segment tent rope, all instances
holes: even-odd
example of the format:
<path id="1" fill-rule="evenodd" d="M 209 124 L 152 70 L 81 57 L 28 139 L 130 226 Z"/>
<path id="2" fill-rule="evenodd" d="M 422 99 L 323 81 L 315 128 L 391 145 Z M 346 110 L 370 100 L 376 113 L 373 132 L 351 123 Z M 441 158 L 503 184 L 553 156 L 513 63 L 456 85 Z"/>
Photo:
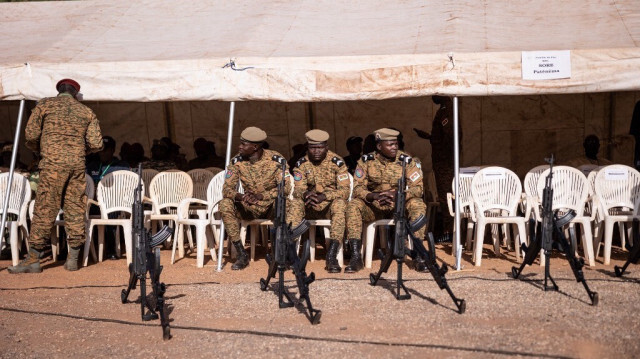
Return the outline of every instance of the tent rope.
<path id="1" fill-rule="evenodd" d="M 233 59 L 229 59 L 231 60 L 221 68 L 225 68 L 230 67 L 232 70 L 237 71 L 242 71 L 253 68 L 255 67 L 251 67 L 237 68 L 236 67 L 235 61 Z"/>

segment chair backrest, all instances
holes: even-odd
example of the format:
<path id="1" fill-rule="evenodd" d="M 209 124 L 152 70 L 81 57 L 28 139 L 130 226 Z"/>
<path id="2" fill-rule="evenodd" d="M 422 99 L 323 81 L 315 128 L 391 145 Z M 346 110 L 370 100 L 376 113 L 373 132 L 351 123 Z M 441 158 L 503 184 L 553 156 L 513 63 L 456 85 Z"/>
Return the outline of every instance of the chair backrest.
<path id="1" fill-rule="evenodd" d="M 488 210 L 500 210 L 507 211 L 510 216 L 516 215 L 518 203 L 521 197 L 522 190 L 522 186 L 517 175 L 507 168 L 493 166 L 491 167 L 486 167 L 477 172 L 474 176 L 471 183 L 471 192 L 473 200 L 479 214 L 481 214 Z"/>
<path id="2" fill-rule="evenodd" d="M 640 173 L 633 168 L 623 165 L 610 165 L 600 169 L 596 175 L 595 180 L 595 192 L 599 200 L 602 209 L 607 213 L 610 208 L 621 207 L 633 209 L 635 214 L 639 213 L 640 197 Z"/>
<path id="3" fill-rule="evenodd" d="M 582 171 L 585 176 L 588 176 L 590 172 L 599 168 L 599 166 L 595 164 L 587 164 L 576 167 L 581 171 Z"/>
<path id="4" fill-rule="evenodd" d="M 31 188 L 28 179 L 19 173 L 14 172 L 10 189 L 10 196 L 7 211 L 8 214 L 14 214 L 20 217 L 23 216 L 26 218 L 28 206 L 31 196 Z M 0 173 L 0 202 L 0 213 L 2 213 L 3 209 L 4 200 L 8 182 L 9 182 L 9 172 Z"/>
<path id="5" fill-rule="evenodd" d="M 186 172 L 180 171 L 164 171 L 157 174 L 151 181 L 149 189 L 149 195 L 151 199 L 156 207 L 155 210 L 158 214 L 160 210 L 167 208 L 177 208 L 179 204 L 183 199 L 192 197 L 193 193 L 193 183 L 191 177 Z"/>
<path id="6" fill-rule="evenodd" d="M 159 173 L 157 170 L 153 169 L 143 169 L 142 172 L 142 179 L 144 183 L 145 191 L 145 195 L 149 196 L 149 191 L 151 180 Z"/>
<path id="7" fill-rule="evenodd" d="M 473 210 L 473 199 L 471 193 L 471 186 L 472 180 L 475 175 L 482 167 L 475 166 L 473 167 L 460 168 L 459 181 L 459 186 L 460 206 L 462 212 Z M 455 176 L 452 180 L 451 188 L 452 192 L 451 193 L 455 195 Z"/>
<path id="8" fill-rule="evenodd" d="M 222 188 L 224 183 L 225 177 L 225 172 L 220 172 L 215 175 L 209 183 L 207 189 L 207 197 L 208 207 L 207 212 L 210 214 L 218 211 L 218 203 L 223 199 L 222 192 Z"/>
<path id="9" fill-rule="evenodd" d="M 94 199 L 95 197 L 95 184 L 92 178 L 92 177 L 87 174 L 85 174 L 86 185 L 86 189 L 85 192 L 87 196 L 88 199 Z"/>
<path id="10" fill-rule="evenodd" d="M 138 184 L 138 174 L 131 171 L 123 170 L 119 170 L 107 174 L 102 178 L 98 184 L 96 192 L 96 197 L 99 204 L 102 219 L 107 219 L 109 213 L 121 211 L 131 214 L 134 197 L 134 192 Z M 144 181 L 142 184 L 144 189 Z"/>
<path id="11" fill-rule="evenodd" d="M 215 167 L 207 167 L 205 169 L 211 172 L 215 175 L 224 170 L 223 168 Z"/>
<path id="12" fill-rule="evenodd" d="M 540 177 L 541 173 L 548 169 L 550 167 L 547 165 L 541 165 L 533 168 L 525 175 L 524 182 L 524 190 L 527 196 L 531 197 L 537 200 L 538 198 L 538 181 Z"/>
<path id="13" fill-rule="evenodd" d="M 571 209 L 576 211 L 577 216 L 582 216 L 584 212 L 585 206 L 589 193 L 589 183 L 587 179 L 584 175 L 581 170 L 568 166 L 553 166 L 552 186 L 553 192 L 553 202 L 552 209 L 568 210 Z M 543 190 L 545 186 L 547 177 L 549 174 L 549 167 L 545 171 L 540 174 L 537 186 L 537 194 L 538 198 L 542 198 Z"/>
<path id="14" fill-rule="evenodd" d="M 215 175 L 210 171 L 205 169 L 194 169 L 187 172 L 191 178 L 193 183 L 193 198 L 195 198 L 203 200 L 207 200 L 207 190 L 210 182 Z"/>

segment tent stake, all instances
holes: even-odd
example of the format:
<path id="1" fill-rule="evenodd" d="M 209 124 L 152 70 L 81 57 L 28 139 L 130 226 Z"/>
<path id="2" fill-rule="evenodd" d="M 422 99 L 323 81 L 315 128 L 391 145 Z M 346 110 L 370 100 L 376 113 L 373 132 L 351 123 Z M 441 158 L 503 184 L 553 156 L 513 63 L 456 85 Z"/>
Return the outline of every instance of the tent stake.
<path id="1" fill-rule="evenodd" d="M 230 108 L 228 126 L 227 144 L 226 148 L 225 167 L 225 172 L 229 164 L 231 155 L 231 151 L 233 130 L 234 120 L 235 107 L 235 103 L 233 100 L 230 104 Z M 221 223 L 220 228 L 219 242 L 218 259 L 218 265 L 216 271 L 221 272 L 222 270 L 222 259 L 223 255 L 224 243 L 225 232 L 224 223 Z"/>
<path id="2" fill-rule="evenodd" d="M 460 213 L 459 180 L 459 134 L 458 101 L 458 97 L 454 95 L 453 102 L 453 113 L 454 117 L 453 121 L 454 131 L 454 160 L 455 186 L 454 184 L 455 192 L 455 238 L 453 244 L 453 252 L 455 256 L 455 267 L 457 271 L 461 270 L 461 259 L 462 247 L 460 239 L 460 226 L 461 222 Z"/>
<path id="3" fill-rule="evenodd" d="M 2 243 L 4 239 L 4 232 L 6 227 L 7 211 L 10 198 L 12 184 L 15 165 L 18 150 L 18 146 L 20 135 L 21 125 L 23 116 L 25 100 L 23 98 L 20 103 L 20 104 L 16 127 L 13 146 L 8 180 L 3 203 L 3 207 L 1 223 L 0 228 L 0 250 L 2 247 Z"/>

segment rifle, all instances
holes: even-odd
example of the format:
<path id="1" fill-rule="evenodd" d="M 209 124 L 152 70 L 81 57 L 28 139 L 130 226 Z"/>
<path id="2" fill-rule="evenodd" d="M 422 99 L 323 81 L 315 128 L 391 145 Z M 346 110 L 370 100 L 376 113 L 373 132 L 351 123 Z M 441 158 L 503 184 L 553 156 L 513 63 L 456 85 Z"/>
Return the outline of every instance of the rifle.
<path id="1" fill-rule="evenodd" d="M 286 222 L 286 204 L 287 194 L 285 190 L 286 160 L 279 156 L 275 155 L 271 158 L 281 165 L 282 176 L 277 188 L 278 192 L 275 204 L 275 210 L 274 227 L 272 233 L 275 239 L 271 254 L 267 255 L 266 259 L 269 266 L 267 277 L 259 279 L 262 292 L 267 290 L 270 279 L 275 277 L 277 270 L 278 278 L 277 290 L 279 301 L 279 308 L 294 307 L 295 296 L 287 291 L 284 285 L 284 272 L 289 267 L 293 270 L 299 291 L 300 303 L 303 299 L 306 303 L 307 315 L 310 321 L 314 325 L 319 323 L 321 316 L 321 311 L 313 308 L 309 295 L 309 284 L 315 280 L 315 275 L 312 271 L 308 276 L 306 272 L 306 265 L 309 259 L 310 245 L 307 239 L 304 244 L 302 258 L 299 259 L 294 241 L 308 230 L 310 225 L 305 218 L 297 227 L 292 229 L 291 224 Z"/>
<path id="2" fill-rule="evenodd" d="M 554 156 L 553 153 L 549 159 L 545 159 L 550 165 L 549 175 L 545 178 L 545 186 L 543 190 L 542 201 L 541 222 L 538 227 L 537 233 L 534 233 L 535 223 L 533 219 L 530 220 L 531 236 L 533 242 L 528 246 L 524 243 L 521 244 L 521 249 L 525 254 L 523 262 L 519 268 L 512 267 L 512 276 L 517 279 L 526 265 L 531 265 L 542 248 L 545 261 L 545 276 L 543 289 L 546 291 L 551 290 L 558 291 L 558 286 L 550 274 L 550 259 L 551 251 L 555 248 L 563 252 L 570 265 L 577 282 L 581 282 L 586 290 L 593 305 L 597 305 L 599 300 L 598 292 L 591 291 L 586 281 L 582 269 L 585 261 L 581 258 L 576 258 L 574 249 L 565 236 L 562 228 L 570 222 L 577 214 L 572 210 L 559 218 L 558 211 L 553 212 L 553 189 L 552 185 Z M 569 228 L 569 234 L 573 244 L 575 242 L 575 228 Z M 548 286 L 548 281 L 552 282 L 552 286 Z"/>
<path id="3" fill-rule="evenodd" d="M 633 263 L 637 264 L 640 258 L 640 234 L 638 231 L 638 227 L 639 223 L 638 219 L 634 219 L 633 222 L 633 227 L 632 225 L 634 235 L 633 240 L 633 244 L 630 248 L 627 242 L 627 248 L 630 252 L 627 260 L 622 267 L 616 266 L 614 267 L 616 276 L 621 277 L 624 273 L 629 264 Z"/>
<path id="4" fill-rule="evenodd" d="M 414 260 L 419 258 L 425 260 L 427 268 L 432 275 L 441 290 L 446 289 L 456 305 L 460 314 L 464 313 L 466 309 L 466 303 L 464 299 L 459 299 L 454 295 L 447 282 L 445 276 L 448 270 L 445 262 L 440 267 L 436 260 L 434 239 L 431 233 L 428 234 L 429 244 L 429 251 L 423 246 L 422 239 L 415 237 L 415 232 L 424 226 L 427 220 L 424 214 L 412 222 L 407 219 L 405 214 L 406 194 L 406 164 L 412 160 L 409 156 L 401 155 L 400 159 L 402 163 L 402 175 L 398 182 L 398 188 L 395 203 L 394 214 L 395 230 L 393 244 L 393 248 L 387 238 L 387 247 L 388 248 L 386 255 L 379 249 L 378 254 L 382 261 L 380 269 L 376 274 L 370 273 L 370 285 L 375 286 L 382 274 L 387 272 L 394 258 L 397 264 L 396 297 L 397 300 L 403 300 L 410 299 L 411 296 L 403 282 L 402 275 L 402 265 L 407 254 Z M 408 235 L 411 240 L 414 250 L 409 250 L 405 245 L 405 241 Z M 402 287 L 404 294 L 399 294 Z"/>
<path id="5" fill-rule="evenodd" d="M 166 241 L 173 233 L 173 229 L 165 225 L 159 232 L 152 236 L 144 226 L 144 213 L 142 199 L 143 189 L 141 175 L 143 166 L 139 165 L 138 170 L 138 184 L 134 192 L 134 200 L 132 208 L 132 236 L 134 257 L 129 267 L 130 278 L 127 289 L 123 289 L 121 293 L 121 302 L 125 304 L 131 290 L 136 288 L 136 283 L 140 281 L 140 295 L 141 317 L 144 322 L 160 318 L 163 334 L 163 339 L 167 340 L 171 338 L 169 323 L 164 311 L 164 294 L 167 286 L 159 280 L 163 268 L 160 264 L 160 248 L 156 248 Z M 151 305 L 146 294 L 146 281 L 147 271 L 151 280 L 152 296 L 156 305 Z"/>

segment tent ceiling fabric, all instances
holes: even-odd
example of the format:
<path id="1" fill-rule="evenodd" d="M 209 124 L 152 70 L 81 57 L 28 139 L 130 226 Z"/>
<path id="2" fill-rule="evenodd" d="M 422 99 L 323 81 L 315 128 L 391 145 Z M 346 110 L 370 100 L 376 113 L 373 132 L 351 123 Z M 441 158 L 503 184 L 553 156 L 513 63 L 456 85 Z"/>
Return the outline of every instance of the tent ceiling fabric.
<path id="1" fill-rule="evenodd" d="M 90 1 L 0 3 L 0 33 L 6 34 L 0 42 L 0 100 L 37 99 L 52 95 L 55 82 L 62 77 L 71 77 L 80 81 L 86 100 L 151 101 L 204 100 L 260 100 L 305 101 L 358 100 L 421 96 L 437 93 L 463 96 L 621 91 L 640 89 L 640 0 L 565 0 L 556 2 L 431 0 L 300 0 L 239 1 L 199 0 L 180 2 L 165 0 L 100 0 Z M 521 79 L 521 51 L 571 50 L 572 78 L 560 80 L 528 81 Z M 242 72 L 224 66 L 233 58 L 237 68 L 250 67 Z"/>

